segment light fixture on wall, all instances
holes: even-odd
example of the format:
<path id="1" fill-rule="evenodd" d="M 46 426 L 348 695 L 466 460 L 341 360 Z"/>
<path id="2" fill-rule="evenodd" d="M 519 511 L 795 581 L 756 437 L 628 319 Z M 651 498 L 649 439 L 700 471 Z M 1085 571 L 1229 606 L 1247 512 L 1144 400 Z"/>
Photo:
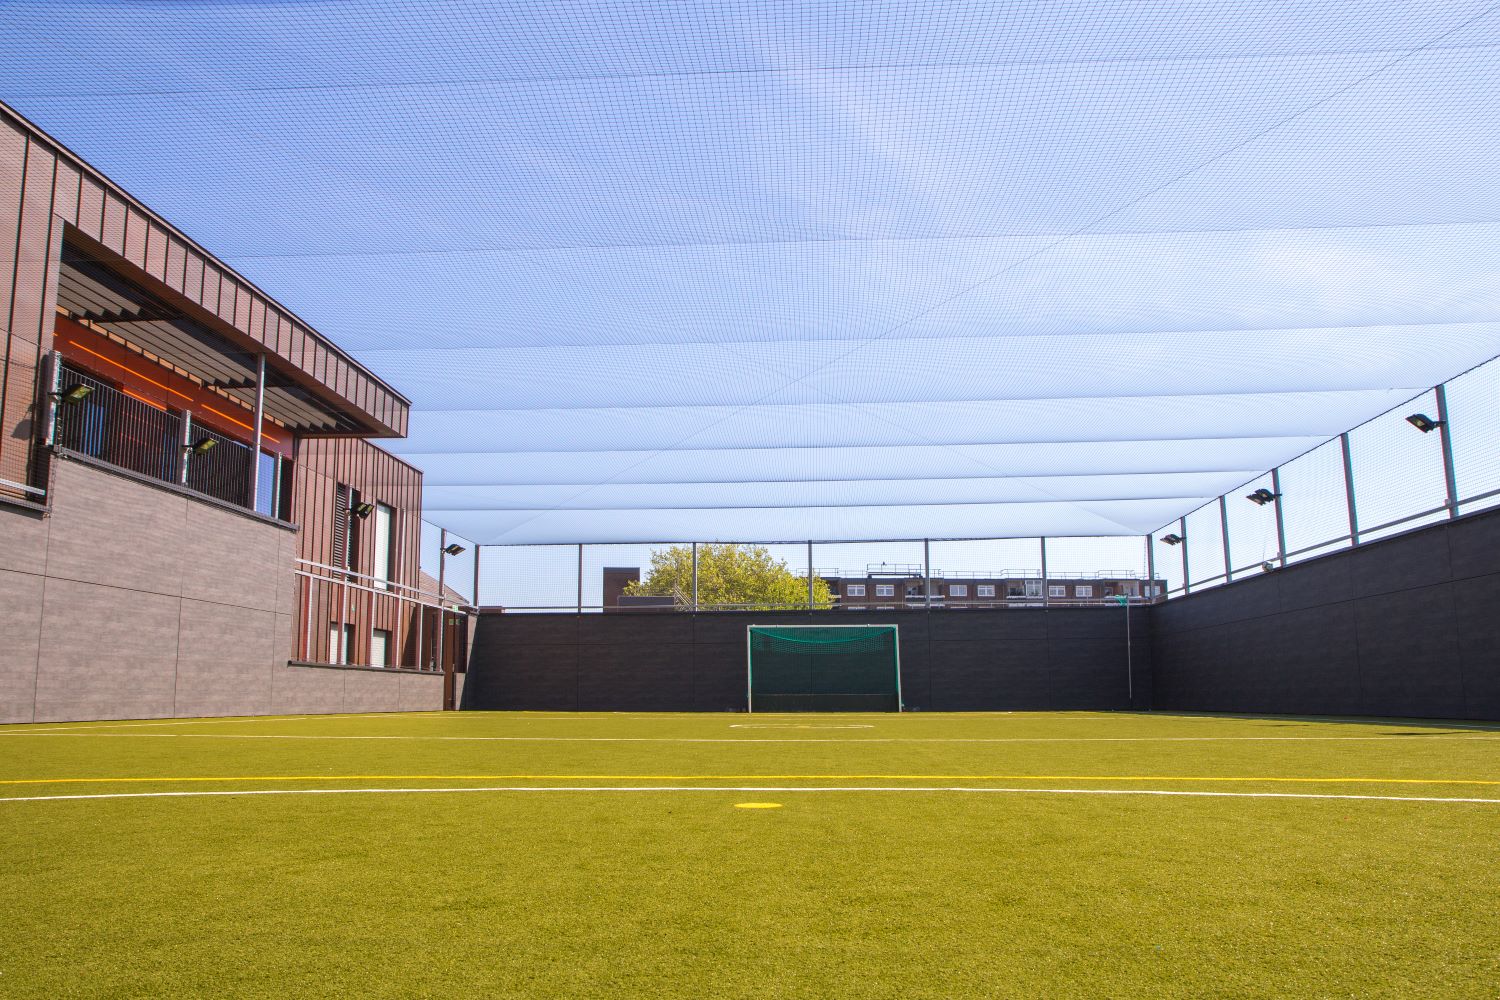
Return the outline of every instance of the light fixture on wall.
<path id="1" fill-rule="evenodd" d="M 1274 572 L 1279 568 L 1277 564 L 1271 561 L 1263 561 L 1260 566 L 1261 570 L 1266 573 Z"/>
<path id="2" fill-rule="evenodd" d="M 368 518 L 373 512 L 375 508 L 373 503 L 365 501 L 357 503 L 351 506 L 350 513 L 362 520 Z"/>
<path id="3" fill-rule="evenodd" d="M 94 387 L 83 383 L 76 383 L 68 386 L 55 394 L 59 402 L 70 405 L 74 405 L 80 403 L 94 391 Z"/>
<path id="4" fill-rule="evenodd" d="M 441 550 L 448 555 L 452 556 L 456 556 L 465 551 L 465 547 L 456 543 L 451 543 Z"/>
<path id="5" fill-rule="evenodd" d="M 185 450 L 196 456 L 201 456 L 205 454 L 216 446 L 218 442 L 215 438 L 205 437 L 193 444 L 184 446 Z"/>
<path id="6" fill-rule="evenodd" d="M 1437 428 L 1443 426 L 1444 421 L 1436 420 L 1423 413 L 1414 413 L 1405 418 L 1407 422 L 1420 431 L 1424 433 L 1428 433 Z"/>
<path id="7" fill-rule="evenodd" d="M 1268 503 L 1278 500 L 1280 495 L 1272 492 L 1266 488 L 1261 488 L 1246 496 L 1246 498 L 1257 505 L 1263 506 Z"/>
<path id="8" fill-rule="evenodd" d="M 1165 544 L 1174 546 L 1182 542 L 1183 538 L 1179 535 L 1173 533 L 1161 536 L 1160 541 Z"/>

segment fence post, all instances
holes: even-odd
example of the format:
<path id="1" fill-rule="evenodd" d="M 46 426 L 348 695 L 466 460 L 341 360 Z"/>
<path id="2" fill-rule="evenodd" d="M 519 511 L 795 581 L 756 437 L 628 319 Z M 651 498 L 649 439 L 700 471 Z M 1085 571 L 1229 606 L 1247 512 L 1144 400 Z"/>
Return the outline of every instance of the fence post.
<path id="1" fill-rule="evenodd" d="M 930 539 L 923 538 L 924 566 L 924 590 L 926 610 L 930 611 L 932 606 L 932 580 L 930 560 Z"/>
<path id="2" fill-rule="evenodd" d="M 1458 515 L 1458 499 L 1446 394 L 1446 384 L 1439 384 L 1435 389 L 1436 400 L 1446 493 L 1446 504 L 1450 519 Z"/>
<path id="3" fill-rule="evenodd" d="M 474 560 L 473 579 L 472 602 L 477 611 L 480 606 L 480 561 L 482 549 L 482 545 L 476 542 L 474 548 Z"/>
<path id="4" fill-rule="evenodd" d="M 576 612 L 581 615 L 583 608 L 583 578 L 584 556 L 584 546 L 581 542 L 577 547 L 577 577 L 576 600 Z"/>
<path id="5" fill-rule="evenodd" d="M 1050 606 L 1050 591 L 1046 536 L 1039 537 L 1042 585 L 1042 604 L 1044 608 Z"/>
<path id="6" fill-rule="evenodd" d="M 437 593 L 438 609 L 438 623 L 435 638 L 435 657 L 437 670 L 445 672 L 443 657 L 446 627 L 444 607 L 445 593 L 445 567 L 447 555 L 447 529 L 440 529 L 439 569 Z"/>
<path id="7" fill-rule="evenodd" d="M 1142 595 L 1154 604 L 1156 596 L 1154 589 L 1156 576 L 1154 554 L 1154 538 L 1148 533 L 1144 538 L 1147 558 L 1147 577 L 1146 592 Z"/>
<path id="8" fill-rule="evenodd" d="M 1278 549 L 1278 566 L 1284 569 L 1286 565 L 1286 546 L 1285 527 L 1282 503 L 1282 493 L 1279 470 L 1279 466 L 1271 470 L 1272 482 L 1272 491 L 1275 495 L 1274 503 L 1275 507 L 1275 521 Z"/>
<path id="9" fill-rule="evenodd" d="M 188 477 L 188 466 L 191 454 L 191 440 L 192 418 L 191 411 L 185 409 L 182 413 L 182 430 L 178 458 L 178 478 L 180 484 L 186 485 Z"/>
<path id="10" fill-rule="evenodd" d="M 1183 584 L 1183 595 L 1190 594 L 1190 583 L 1188 549 L 1190 541 L 1185 524 L 1185 517 L 1179 519 L 1178 531 L 1177 533 L 1182 540 L 1180 543 L 1181 553 Z"/>
<path id="11" fill-rule="evenodd" d="M 693 542 L 691 546 L 691 611 L 696 614 L 699 608 L 699 578 L 698 543 Z"/>
<path id="12" fill-rule="evenodd" d="M 253 420 L 254 424 L 250 461 L 249 491 L 248 506 L 251 511 L 257 511 L 260 473 L 260 458 L 262 442 L 262 427 L 264 420 L 266 355 L 262 353 L 258 355 L 257 366 L 256 391 Z"/>
<path id="13" fill-rule="evenodd" d="M 1227 501 L 1225 495 L 1220 495 L 1219 502 L 1221 521 L 1221 536 L 1225 569 L 1225 583 L 1232 582 L 1233 578 L 1233 573 L 1228 519 L 1227 514 Z"/>
<path id="14" fill-rule="evenodd" d="M 1340 436 L 1345 485 L 1346 501 L 1351 547 L 1356 547 L 1360 544 L 1356 496 L 1352 472 L 1352 460 L 1349 433 L 1344 431 Z"/>
<path id="15" fill-rule="evenodd" d="M 807 552 L 808 564 L 807 573 L 808 577 L 807 604 L 807 609 L 810 614 L 814 607 L 814 580 L 813 557 L 813 543 L 810 539 L 807 543 Z"/>

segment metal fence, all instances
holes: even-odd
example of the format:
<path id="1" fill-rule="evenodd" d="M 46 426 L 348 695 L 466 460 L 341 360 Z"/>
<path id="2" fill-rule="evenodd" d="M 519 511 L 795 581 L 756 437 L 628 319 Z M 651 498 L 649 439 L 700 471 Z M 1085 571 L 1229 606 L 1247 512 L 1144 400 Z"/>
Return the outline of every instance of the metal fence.
<path id="1" fill-rule="evenodd" d="M 445 663 L 463 670 L 468 638 L 462 623 L 469 606 L 442 601 L 438 594 L 325 564 L 299 559 L 296 571 L 301 628 L 295 653 L 302 662 L 441 672 Z"/>
<path id="2" fill-rule="evenodd" d="M 250 445 L 194 421 L 190 411 L 171 410 L 117 388 L 66 362 L 57 361 L 52 393 L 54 417 L 49 444 L 159 481 L 177 484 L 226 503 L 248 507 L 253 449 Z M 254 509 L 269 516 L 283 516 L 285 501 L 279 457 L 262 454 L 262 472 Z"/>

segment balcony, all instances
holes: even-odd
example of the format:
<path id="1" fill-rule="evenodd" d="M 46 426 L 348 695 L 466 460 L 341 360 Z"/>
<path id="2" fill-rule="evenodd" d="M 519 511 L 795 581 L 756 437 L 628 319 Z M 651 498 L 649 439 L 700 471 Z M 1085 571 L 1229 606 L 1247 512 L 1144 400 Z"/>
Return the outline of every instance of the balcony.
<path id="1" fill-rule="evenodd" d="M 64 454 L 81 456 L 270 517 L 285 517 L 285 491 L 282 487 L 284 470 L 279 455 L 261 454 L 257 496 L 251 497 L 253 447 L 193 421 L 191 411 L 173 411 L 119 389 L 70 362 L 57 360 L 55 411 L 48 443 Z"/>

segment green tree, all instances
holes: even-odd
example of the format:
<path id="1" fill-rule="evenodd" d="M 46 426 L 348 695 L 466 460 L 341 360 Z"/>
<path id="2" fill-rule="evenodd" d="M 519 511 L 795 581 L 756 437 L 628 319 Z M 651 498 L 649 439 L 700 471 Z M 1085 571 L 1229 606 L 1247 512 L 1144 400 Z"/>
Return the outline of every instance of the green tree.
<path id="1" fill-rule="evenodd" d="M 728 606 L 753 610 L 799 610 L 807 607 L 807 579 L 791 571 L 784 561 L 775 559 L 764 546 L 708 543 L 698 546 L 698 590 L 700 607 Z M 679 607 L 692 606 L 692 546 L 679 544 L 653 553 L 649 572 L 645 579 L 628 585 L 624 593 L 631 595 L 674 596 Z M 827 609 L 832 606 L 832 594 L 825 580 L 818 578 L 814 580 L 813 601 L 814 608 Z"/>

